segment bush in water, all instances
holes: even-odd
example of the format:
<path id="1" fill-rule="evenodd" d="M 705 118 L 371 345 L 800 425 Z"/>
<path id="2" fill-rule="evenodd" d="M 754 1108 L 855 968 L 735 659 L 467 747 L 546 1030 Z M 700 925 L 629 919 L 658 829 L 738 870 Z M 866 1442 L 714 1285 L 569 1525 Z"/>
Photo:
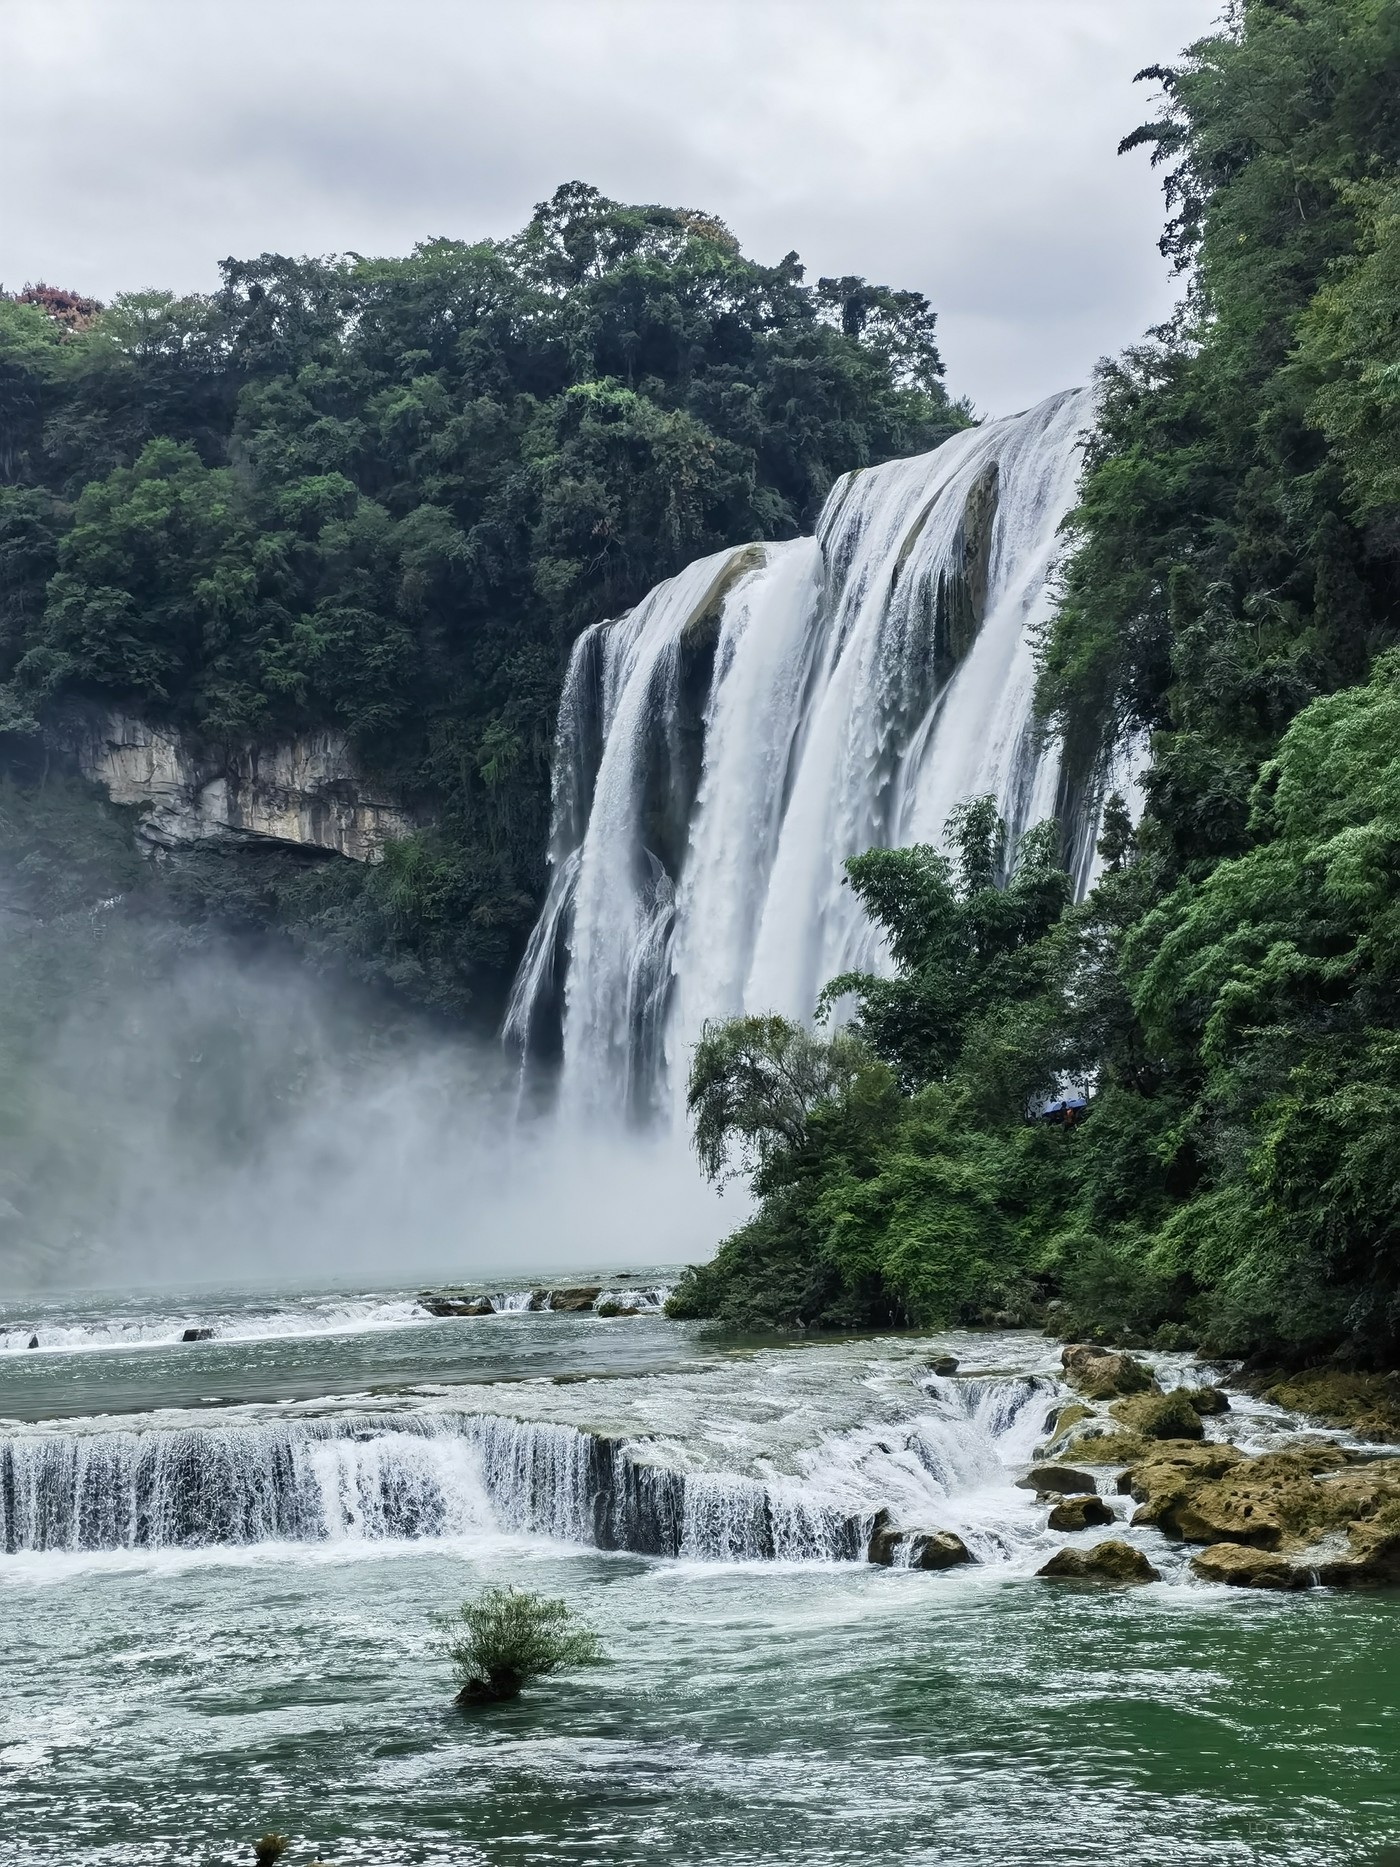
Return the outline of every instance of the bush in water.
<path id="1" fill-rule="evenodd" d="M 564 1601 L 511 1588 L 487 1590 L 463 1603 L 455 1615 L 445 1617 L 444 1649 L 454 1665 L 459 1684 L 457 1703 L 464 1705 L 497 1702 L 517 1697 L 525 1683 L 567 1667 L 600 1664 L 605 1659 L 595 1632 L 578 1623 Z"/>
<path id="2" fill-rule="evenodd" d="M 285 1853 L 289 1844 L 286 1836 L 269 1831 L 256 1840 L 253 1844 L 256 1867 L 274 1867 Z"/>

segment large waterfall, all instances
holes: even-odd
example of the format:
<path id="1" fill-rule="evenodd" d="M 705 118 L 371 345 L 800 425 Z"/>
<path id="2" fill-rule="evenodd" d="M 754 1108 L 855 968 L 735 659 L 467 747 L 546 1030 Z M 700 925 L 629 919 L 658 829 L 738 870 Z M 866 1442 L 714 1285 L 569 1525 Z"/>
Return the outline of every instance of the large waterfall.
<path id="1" fill-rule="evenodd" d="M 954 437 L 932 453 L 844 476 L 827 499 L 815 537 L 774 545 L 746 545 L 694 563 L 620 619 L 593 626 L 576 643 L 562 698 L 555 759 L 551 887 L 512 993 L 505 1031 L 526 1053 L 562 1049 L 562 1098 L 576 1110 L 665 1111 L 703 1021 L 749 1009 L 810 1017 L 819 988 L 840 970 L 883 965 L 883 950 L 844 884 L 844 858 L 872 846 L 940 841 L 949 812 L 965 797 L 994 792 L 1014 834 L 1060 808 L 1058 751 L 1041 743 L 1032 714 L 1035 630 L 1045 617 L 1058 528 L 1075 492 L 1081 434 L 1093 416 L 1089 391 L 1076 391 Z M 1066 821 L 1069 844 L 1082 865 L 1090 840 L 1086 821 Z"/>

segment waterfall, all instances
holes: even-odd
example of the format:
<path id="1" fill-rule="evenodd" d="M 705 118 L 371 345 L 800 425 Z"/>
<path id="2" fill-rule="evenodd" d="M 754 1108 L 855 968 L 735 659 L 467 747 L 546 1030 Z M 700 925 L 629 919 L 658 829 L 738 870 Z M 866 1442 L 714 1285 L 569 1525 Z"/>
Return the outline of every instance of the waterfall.
<path id="1" fill-rule="evenodd" d="M 0 1547 L 5 1553 L 213 1548 L 272 1542 L 338 1543 L 511 1531 L 644 1555 L 711 1560 L 857 1560 L 863 1557 L 875 1511 L 892 1505 L 910 1523 L 945 1522 L 960 1496 L 994 1485 L 1020 1510 L 1004 1459 L 1028 1458 L 1050 1384 L 1031 1377 L 974 1385 L 929 1380 L 905 1424 L 861 1427 L 813 1446 L 792 1473 L 697 1468 L 678 1446 L 493 1412 L 354 1413 L 292 1420 L 15 1432 L 0 1440 Z"/>
<path id="2" fill-rule="evenodd" d="M 743 547 L 695 562 L 618 620 L 594 625 L 577 642 L 565 680 L 555 757 L 550 890 L 512 991 L 505 1034 L 529 1056 L 562 1052 L 562 1099 L 576 1110 L 665 1116 L 703 1021 L 754 1009 L 809 1018 L 821 986 L 842 969 L 885 967 L 887 956 L 844 883 L 844 858 L 873 846 L 940 841 L 949 812 L 965 797 L 994 792 L 1014 835 L 1057 809 L 1059 752 L 1041 743 L 1032 719 L 1035 633 L 1048 614 L 1047 578 L 1077 479 L 1079 438 L 1093 416 L 1089 391 L 1058 395 L 1026 413 L 960 433 L 929 454 L 846 475 L 830 493 L 813 538 Z M 1088 828 L 1066 824 L 1082 874 Z"/>

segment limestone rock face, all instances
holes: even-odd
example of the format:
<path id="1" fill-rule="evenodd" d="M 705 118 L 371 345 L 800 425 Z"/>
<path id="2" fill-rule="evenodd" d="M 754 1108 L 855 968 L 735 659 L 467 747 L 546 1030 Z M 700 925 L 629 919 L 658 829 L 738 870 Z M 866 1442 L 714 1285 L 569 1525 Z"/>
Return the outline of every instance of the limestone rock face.
<path id="1" fill-rule="evenodd" d="M 1157 1384 L 1149 1369 L 1126 1353 L 1102 1350 L 1090 1344 L 1069 1345 L 1062 1351 L 1062 1362 L 1068 1382 L 1089 1399 L 1104 1400 L 1156 1390 Z"/>
<path id="2" fill-rule="evenodd" d="M 1115 1521 L 1115 1514 L 1111 1506 L 1096 1494 L 1077 1497 L 1065 1498 L 1050 1510 L 1047 1526 L 1053 1531 L 1068 1533 L 1110 1524 Z"/>
<path id="3" fill-rule="evenodd" d="M 206 843 L 244 844 L 266 841 L 331 852 L 362 862 L 379 861 L 387 843 L 408 836 L 418 827 L 411 814 L 363 774 L 343 733 L 323 730 L 271 747 L 253 745 L 199 746 L 175 730 L 114 709 L 76 719 L 63 735 L 85 777 L 106 787 L 113 803 L 138 807 L 138 835 L 153 848 L 172 849 Z"/>
<path id="4" fill-rule="evenodd" d="M 1160 1579 L 1160 1573 L 1142 1552 L 1120 1540 L 1110 1538 L 1085 1551 L 1069 1548 L 1058 1551 L 1037 1573 L 1041 1578 L 1116 1583 L 1144 1583 Z"/>

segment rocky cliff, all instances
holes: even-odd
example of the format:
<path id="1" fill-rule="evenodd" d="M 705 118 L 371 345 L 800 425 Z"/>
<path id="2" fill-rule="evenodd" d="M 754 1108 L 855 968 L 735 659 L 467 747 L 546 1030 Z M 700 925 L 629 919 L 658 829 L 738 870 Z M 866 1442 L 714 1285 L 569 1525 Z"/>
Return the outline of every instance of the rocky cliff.
<path id="1" fill-rule="evenodd" d="M 363 774 L 344 735 L 334 731 L 315 732 L 275 746 L 195 744 L 174 730 L 115 709 L 76 718 L 62 735 L 85 777 L 106 787 L 113 802 L 140 809 L 138 835 L 152 847 L 170 849 L 208 842 L 245 843 L 262 840 L 333 852 L 363 862 L 379 861 L 388 842 L 407 836 L 417 827 L 413 814 Z"/>

